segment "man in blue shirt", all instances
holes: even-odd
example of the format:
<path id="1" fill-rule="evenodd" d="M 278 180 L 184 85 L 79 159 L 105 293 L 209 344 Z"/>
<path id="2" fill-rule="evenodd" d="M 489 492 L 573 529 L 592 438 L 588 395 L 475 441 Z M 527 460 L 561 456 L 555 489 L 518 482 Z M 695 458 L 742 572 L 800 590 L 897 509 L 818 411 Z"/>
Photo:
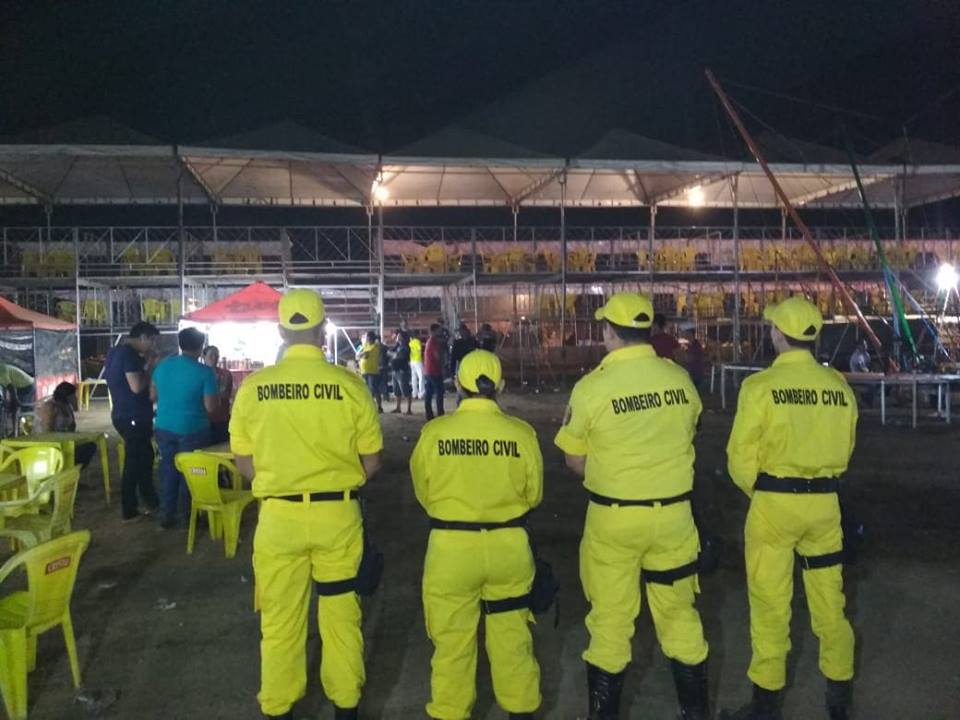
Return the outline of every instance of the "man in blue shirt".
<path id="1" fill-rule="evenodd" d="M 157 510 L 159 502 L 153 482 L 153 408 L 149 393 L 151 369 L 156 360 L 156 343 L 159 333 L 156 327 L 146 322 L 139 322 L 133 326 L 128 336 L 108 353 L 103 372 L 112 400 L 112 423 L 125 444 L 125 461 L 122 473 L 122 517 L 126 522 L 139 519 L 138 495 L 149 511 Z"/>
<path id="2" fill-rule="evenodd" d="M 156 434 L 160 456 L 161 504 L 161 526 L 166 529 L 176 527 L 179 518 L 185 520 L 189 515 L 190 498 L 184 478 L 175 467 L 176 453 L 196 450 L 210 445 L 210 426 L 208 414 L 217 410 L 219 387 L 213 370 L 199 361 L 205 341 L 204 335 L 194 327 L 180 330 L 178 337 L 181 354 L 167 358 L 158 364 L 152 376 L 151 397 L 157 402 L 156 423 Z"/>

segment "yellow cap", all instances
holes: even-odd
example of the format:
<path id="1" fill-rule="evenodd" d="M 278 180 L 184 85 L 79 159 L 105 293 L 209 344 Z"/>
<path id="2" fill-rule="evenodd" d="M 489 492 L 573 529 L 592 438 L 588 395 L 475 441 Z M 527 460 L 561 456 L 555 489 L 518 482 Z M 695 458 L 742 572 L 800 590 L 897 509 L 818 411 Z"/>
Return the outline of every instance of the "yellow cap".
<path id="1" fill-rule="evenodd" d="M 279 322 L 282 327 L 293 330 L 305 330 L 313 328 L 323 322 L 325 315 L 323 302 L 318 293 L 312 290 L 301 289 L 287 291 L 280 300 L 278 308 Z"/>
<path id="2" fill-rule="evenodd" d="M 823 325 L 823 318 L 817 307 L 803 297 L 795 296 L 774 305 L 765 306 L 763 317 L 769 321 L 785 335 L 796 340 L 811 341 L 817 338 Z"/>
<path id="3" fill-rule="evenodd" d="M 494 383 L 497 389 L 501 389 L 502 383 L 502 368 L 499 358 L 491 352 L 483 350 L 476 350 L 467 354 L 460 362 L 457 375 L 461 387 L 471 392 L 479 392 L 477 382 L 478 377 L 485 376 Z"/>
<path id="4" fill-rule="evenodd" d="M 611 296 L 603 307 L 599 308 L 595 314 L 595 320 L 606 320 L 618 326 L 636 328 L 650 328 L 652 324 L 654 315 L 653 303 L 649 297 L 638 293 L 622 292 Z"/>

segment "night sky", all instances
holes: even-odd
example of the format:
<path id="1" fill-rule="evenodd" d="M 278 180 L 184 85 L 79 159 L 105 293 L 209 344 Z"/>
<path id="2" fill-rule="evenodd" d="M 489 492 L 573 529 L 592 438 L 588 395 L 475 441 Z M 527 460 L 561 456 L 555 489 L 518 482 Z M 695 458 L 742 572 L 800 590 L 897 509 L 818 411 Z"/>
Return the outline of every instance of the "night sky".
<path id="1" fill-rule="evenodd" d="M 901 134 L 905 120 L 911 135 L 960 145 L 960 4 L 954 0 L 808 0 L 790 3 L 753 0 L 592 2 L 553 0 L 390 2 L 224 2 L 122 0 L 110 2 L 7 2 L 0 10 L 0 98 L 0 134 L 11 134 L 91 115 L 106 115 L 164 142 L 183 142 L 219 137 L 287 118 L 357 147 L 386 153 L 455 122 L 545 153 L 573 155 L 614 126 L 684 146 L 713 151 L 740 152 L 701 75 L 708 64 L 727 82 L 753 86 L 852 111 L 843 114 L 729 85 L 730 92 L 754 114 L 752 127 L 834 145 L 841 116 L 859 147 L 868 151 Z"/>

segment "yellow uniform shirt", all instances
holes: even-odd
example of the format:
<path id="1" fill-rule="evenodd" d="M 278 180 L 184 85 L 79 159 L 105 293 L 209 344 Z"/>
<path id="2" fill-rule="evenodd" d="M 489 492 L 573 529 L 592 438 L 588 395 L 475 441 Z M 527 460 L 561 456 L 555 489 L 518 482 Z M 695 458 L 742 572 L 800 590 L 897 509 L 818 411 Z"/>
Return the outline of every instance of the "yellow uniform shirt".
<path id="1" fill-rule="evenodd" d="M 410 358 L 410 363 L 423 362 L 423 349 L 421 341 L 417 338 L 412 338 L 409 340 Z"/>
<path id="2" fill-rule="evenodd" d="M 854 448 L 858 413 L 856 398 L 843 376 L 835 370 L 819 365 L 807 350 L 794 350 L 779 355 L 770 368 L 746 378 L 741 387 L 736 415 L 727 447 L 729 473 L 737 485 L 750 495 L 758 473 L 765 473 L 777 477 L 837 477 L 845 471 Z"/>
<path id="3" fill-rule="evenodd" d="M 259 497 L 266 496 L 352 489 L 364 485 L 365 477 L 359 457 L 379 452 L 383 445 L 379 419 L 369 392 L 360 378 L 343 368 L 327 363 L 321 349 L 310 345 L 289 346 L 279 363 L 250 375 L 238 389 L 230 424 L 231 448 L 238 455 L 252 455 L 256 474 L 253 483 L 253 494 Z"/>
<path id="4" fill-rule="evenodd" d="M 425 425 L 409 463 L 417 499 L 431 518 L 456 521 L 501 522 L 518 517 L 539 504 L 542 498 L 543 472 L 542 457 L 535 431 L 524 421 L 504 414 L 493 400 L 470 398 L 463 401 L 455 413 L 434 419 Z"/>
<path id="5" fill-rule="evenodd" d="M 642 344 L 618 349 L 608 354 L 597 368 L 582 378 L 574 387 L 563 426 L 555 437 L 555 444 L 568 455 L 586 456 L 585 487 L 592 492 L 617 499 L 632 500 L 655 499 L 675 496 L 692 490 L 695 452 L 692 443 L 702 406 L 698 393 L 685 370 L 671 361 L 657 357 L 652 345 Z"/>
<path id="6" fill-rule="evenodd" d="M 361 374 L 366 374 L 377 375 L 380 371 L 380 343 L 374 343 L 370 344 L 364 341 L 360 351 L 367 354 L 359 360 L 359 368 Z"/>

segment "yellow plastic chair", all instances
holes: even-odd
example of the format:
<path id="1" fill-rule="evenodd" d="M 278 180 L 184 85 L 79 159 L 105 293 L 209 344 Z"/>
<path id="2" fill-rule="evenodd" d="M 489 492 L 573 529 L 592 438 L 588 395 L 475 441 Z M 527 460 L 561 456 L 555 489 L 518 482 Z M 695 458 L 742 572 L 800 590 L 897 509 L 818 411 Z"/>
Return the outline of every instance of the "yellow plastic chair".
<path id="1" fill-rule="evenodd" d="M 424 255 L 424 259 L 429 272 L 434 273 L 442 273 L 446 271 L 447 267 L 447 254 L 446 249 L 441 243 L 433 243 L 426 248 Z"/>
<path id="2" fill-rule="evenodd" d="M 197 517 L 200 512 L 207 512 L 211 536 L 218 539 L 223 535 L 226 558 L 233 558 L 236 553 L 242 512 L 254 499 L 252 492 L 240 489 L 240 473 L 232 461 L 204 452 L 177 453 L 175 460 L 176 468 L 183 474 L 191 494 L 191 511 L 187 544 L 187 554 L 193 554 Z M 233 489 L 221 489 L 218 485 L 220 468 L 225 468 L 232 478 Z"/>
<path id="3" fill-rule="evenodd" d="M 426 264 L 423 251 L 412 254 L 403 254 L 402 257 L 404 269 L 404 273 L 417 273 L 424 272 L 426 268 Z"/>
<path id="4" fill-rule="evenodd" d="M 39 252 L 31 250 L 26 250 L 21 253 L 21 265 L 23 276 L 39 276 L 43 270 L 43 264 Z"/>
<path id="5" fill-rule="evenodd" d="M 541 253 L 548 271 L 553 272 L 559 272 L 561 268 L 561 258 L 559 253 L 554 251 L 549 250 L 541 252 Z"/>
<path id="6" fill-rule="evenodd" d="M 152 255 L 149 263 L 151 271 L 156 274 L 172 275 L 177 271 L 176 259 L 172 251 L 166 248 L 161 248 Z"/>
<path id="7" fill-rule="evenodd" d="M 44 260 L 44 265 L 48 275 L 58 277 L 69 277 L 74 275 L 75 269 L 73 254 L 67 251 L 61 250 L 49 251 Z"/>
<path id="8" fill-rule="evenodd" d="M 90 299 L 82 301 L 81 310 L 81 320 L 83 324 L 102 325 L 106 325 L 107 317 L 107 312 L 106 305 L 102 300 Z"/>
<path id="9" fill-rule="evenodd" d="M 45 480 L 40 486 L 36 494 L 25 499 L 8 502 L 0 502 L 0 513 L 4 518 L 4 523 L 0 530 L 0 537 L 12 538 L 23 550 L 71 532 L 71 523 L 81 468 L 75 467 L 63 471 Z M 48 513 L 23 513 L 27 506 L 32 505 L 38 508 L 44 504 L 42 497 L 51 495 L 53 499 L 52 511 Z M 12 517 L 7 516 L 8 510 L 13 510 Z"/>
<path id="10" fill-rule="evenodd" d="M 75 302 L 67 301 L 58 301 L 56 308 L 56 316 L 60 319 L 74 323 L 76 322 L 76 311 L 77 307 Z"/>
<path id="11" fill-rule="evenodd" d="M 61 626 L 69 660 L 74 687 L 79 688 L 82 682 L 70 609 L 70 604 L 80 560 L 90 541 L 90 531 L 83 530 L 69 534 L 18 553 L 0 567 L 0 584 L 4 583 L 17 569 L 24 568 L 27 576 L 27 590 L 8 594 L 0 599 L 0 689 L 8 716 L 13 720 L 25 720 L 27 716 L 27 674 L 36 668 L 37 636 L 57 626 Z"/>
<path id="12" fill-rule="evenodd" d="M 141 314 L 144 320 L 150 322 L 159 324 L 164 322 L 167 313 L 166 304 L 162 301 L 155 298 L 143 298 L 141 304 Z"/>
<path id="13" fill-rule="evenodd" d="M 27 491 L 28 495 L 35 495 L 43 481 L 60 472 L 63 467 L 63 457 L 61 449 L 54 445 L 37 445 L 16 449 L 0 461 L 0 473 L 11 472 L 11 468 L 16 468 L 16 472 L 26 480 Z"/>
<path id="14" fill-rule="evenodd" d="M 140 249 L 133 247 L 128 247 L 120 255 L 121 268 L 123 274 L 134 274 L 140 272 L 143 268 L 144 257 Z"/>

